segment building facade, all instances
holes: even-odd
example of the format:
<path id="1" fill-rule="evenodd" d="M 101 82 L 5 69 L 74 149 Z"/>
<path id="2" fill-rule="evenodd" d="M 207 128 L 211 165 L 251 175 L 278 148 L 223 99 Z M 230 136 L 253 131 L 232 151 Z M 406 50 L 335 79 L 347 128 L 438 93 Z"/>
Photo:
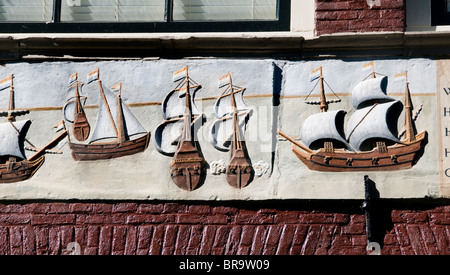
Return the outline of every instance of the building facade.
<path id="1" fill-rule="evenodd" d="M 383 0 L 345 0 L 187 1 L 171 0 L 145 1 L 141 0 L 92 2 L 82 0 L 23 1 L 0 4 L 0 90 L 2 115 L 0 156 L 0 254 L 167 255 L 450 255 L 450 144 L 448 140 L 450 108 L 449 13 L 449 1 Z"/>

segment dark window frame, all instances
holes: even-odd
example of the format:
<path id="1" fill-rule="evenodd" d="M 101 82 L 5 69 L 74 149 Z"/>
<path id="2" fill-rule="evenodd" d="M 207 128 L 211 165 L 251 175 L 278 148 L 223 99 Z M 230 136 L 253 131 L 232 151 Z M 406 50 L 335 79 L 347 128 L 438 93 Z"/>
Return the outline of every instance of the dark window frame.
<path id="1" fill-rule="evenodd" d="M 53 11 L 52 22 L 0 22 L 0 32 L 3 33 L 114 33 L 125 32 L 149 33 L 194 32 L 254 32 L 277 31 L 289 31 L 291 18 L 290 14 L 291 6 L 291 0 L 278 0 L 277 7 L 277 20 L 249 20 L 227 21 L 173 21 L 172 14 L 173 0 L 166 0 L 166 4 L 165 21 L 157 22 L 61 22 L 61 0 L 54 0 L 54 7 Z"/>
<path id="2" fill-rule="evenodd" d="M 447 12 L 447 1 L 445 0 L 432 0 L 431 3 L 431 24 L 432 26 L 443 25 L 450 25 L 450 12 Z"/>

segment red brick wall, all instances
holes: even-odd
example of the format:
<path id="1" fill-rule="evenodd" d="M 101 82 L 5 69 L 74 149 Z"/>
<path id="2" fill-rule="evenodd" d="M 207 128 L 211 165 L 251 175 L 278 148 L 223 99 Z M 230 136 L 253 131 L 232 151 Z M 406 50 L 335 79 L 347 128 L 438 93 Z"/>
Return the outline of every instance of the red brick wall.
<path id="1" fill-rule="evenodd" d="M 129 255 L 144 254 L 188 255 L 197 254 L 203 255 L 218 254 L 238 255 L 309 254 L 367 254 L 366 247 L 367 243 L 365 217 L 359 206 L 345 207 L 329 207 L 336 210 L 314 210 L 301 204 L 281 205 L 274 203 L 269 207 L 261 206 L 223 204 L 219 205 L 205 204 L 163 203 L 157 204 L 135 203 L 30 203 L 28 204 L 0 204 L 0 254 L 67 254 L 68 243 L 77 242 L 80 246 L 82 254 L 125 254 Z M 429 209 L 415 210 L 393 210 L 385 211 L 385 218 L 377 221 L 377 227 L 382 229 L 382 254 L 439 254 L 450 255 L 450 206 L 436 206 Z"/>
<path id="2" fill-rule="evenodd" d="M 406 25 L 406 9 L 404 0 L 380 0 L 380 6 L 369 6 L 367 0 L 316 0 L 316 12 L 315 16 L 316 24 L 316 35 L 347 32 L 367 32 L 390 31 L 405 31 Z"/>

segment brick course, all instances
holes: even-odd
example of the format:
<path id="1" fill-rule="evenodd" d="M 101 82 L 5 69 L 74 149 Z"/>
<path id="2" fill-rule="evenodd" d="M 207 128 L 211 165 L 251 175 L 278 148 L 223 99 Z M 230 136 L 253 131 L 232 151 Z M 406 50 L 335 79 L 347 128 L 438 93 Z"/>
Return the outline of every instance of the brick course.
<path id="1" fill-rule="evenodd" d="M 367 0 L 339 0 L 335 1 L 327 0 L 316 0 L 316 11 L 315 15 L 316 27 L 316 35 L 349 32 L 367 32 L 390 31 L 405 31 L 406 27 L 406 9 L 404 0 L 384 0 L 380 1 L 380 6 L 374 5 L 370 6 Z"/>
<path id="2" fill-rule="evenodd" d="M 287 209 L 280 207 L 255 209 L 251 207 L 199 204 L 167 203 L 154 204 L 146 203 L 80 203 L 69 203 L 0 204 L 0 255 L 45 255 L 68 254 L 67 246 L 74 242 L 79 244 L 82 254 L 99 255 L 278 255 L 301 254 L 305 255 L 366 254 L 367 243 L 365 217 L 362 211 L 348 211 L 298 210 L 293 207 Z M 440 206 L 425 210 L 390 210 L 388 223 L 391 223 L 384 234 L 381 254 L 450 255 L 450 206 Z"/>

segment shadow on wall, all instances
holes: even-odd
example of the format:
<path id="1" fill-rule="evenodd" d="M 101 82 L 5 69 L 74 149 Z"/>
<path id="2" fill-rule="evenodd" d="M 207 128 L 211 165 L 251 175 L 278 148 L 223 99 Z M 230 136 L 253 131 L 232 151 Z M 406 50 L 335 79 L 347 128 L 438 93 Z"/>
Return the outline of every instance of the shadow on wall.
<path id="1" fill-rule="evenodd" d="M 384 239 L 386 234 L 391 231 L 393 227 L 393 223 L 391 213 L 392 213 L 392 209 L 386 205 L 381 203 L 380 194 L 376 187 L 376 183 L 367 176 L 366 175 L 364 179 L 365 189 L 365 199 L 363 203 L 362 207 L 365 211 L 366 221 L 366 228 L 368 243 L 376 243 L 380 245 L 380 249 L 382 249 L 384 245 Z"/>
<path id="2" fill-rule="evenodd" d="M 273 101 L 272 124 L 273 122 L 272 129 L 272 147 L 271 166 L 270 164 L 271 170 L 270 174 L 272 174 L 275 160 L 275 149 L 277 145 L 277 133 L 276 129 L 278 129 L 278 121 L 279 113 L 280 99 L 282 88 L 282 83 L 283 79 L 282 68 L 275 64 L 273 64 L 274 68 L 273 85 Z"/>

